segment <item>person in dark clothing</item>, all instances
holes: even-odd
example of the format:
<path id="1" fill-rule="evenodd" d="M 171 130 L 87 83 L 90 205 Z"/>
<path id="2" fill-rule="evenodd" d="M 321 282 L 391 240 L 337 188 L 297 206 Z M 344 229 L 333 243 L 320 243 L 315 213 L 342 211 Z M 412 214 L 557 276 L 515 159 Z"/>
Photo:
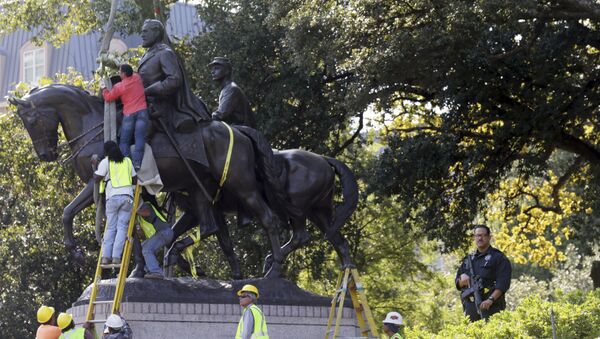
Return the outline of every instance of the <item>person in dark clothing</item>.
<path id="1" fill-rule="evenodd" d="M 164 274 L 156 257 L 156 253 L 161 248 L 171 243 L 173 239 L 173 233 L 171 226 L 157 208 L 149 202 L 144 202 L 140 206 L 137 211 L 139 226 L 138 235 L 147 239 L 142 243 L 142 252 L 146 265 L 147 274 L 143 277 L 153 279 L 160 279 L 164 278 Z"/>
<path id="2" fill-rule="evenodd" d="M 117 314 L 111 314 L 108 318 L 105 324 L 105 328 L 103 332 L 103 339 L 130 339 L 133 337 L 131 328 L 124 318 L 117 312 Z"/>
<path id="3" fill-rule="evenodd" d="M 473 254 L 469 254 L 463 259 L 457 272 L 455 281 L 457 289 L 462 290 L 468 288 L 472 283 L 472 279 L 480 279 L 483 287 L 480 291 L 482 298 L 481 305 L 476 305 L 472 295 L 462 300 L 465 314 L 470 317 L 471 321 L 482 319 L 477 310 L 478 306 L 482 313 L 483 317 L 488 317 L 505 309 L 506 305 L 505 298 L 505 294 L 510 287 L 512 270 L 510 262 L 502 252 L 490 245 L 491 234 L 489 227 L 482 225 L 477 225 L 474 229 L 474 241 L 477 249 Z M 474 277 L 471 277 L 468 257 L 471 259 Z"/>

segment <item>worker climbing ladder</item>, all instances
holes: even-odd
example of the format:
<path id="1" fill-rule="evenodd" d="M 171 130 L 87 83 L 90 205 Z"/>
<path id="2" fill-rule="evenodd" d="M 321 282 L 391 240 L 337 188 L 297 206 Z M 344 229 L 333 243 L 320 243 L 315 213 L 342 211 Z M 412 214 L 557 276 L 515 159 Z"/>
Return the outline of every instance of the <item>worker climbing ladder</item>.
<path id="1" fill-rule="evenodd" d="M 127 236 L 124 247 L 121 264 L 114 264 L 102 265 L 101 260 L 103 248 L 100 249 L 100 254 L 98 257 L 98 261 L 89 302 L 88 310 L 86 316 L 86 321 L 95 322 L 99 322 L 94 320 L 95 305 L 102 304 L 112 303 L 111 314 L 117 313 L 120 309 L 120 305 L 125 286 L 129 263 L 133 245 L 133 232 L 135 221 L 135 208 L 139 203 L 141 187 L 138 183 L 135 188 L 133 203 L 133 206 L 128 226 Z M 111 269 L 113 268 L 118 268 L 119 270 L 115 288 L 115 294 L 112 302 L 108 301 L 96 301 L 98 289 L 102 274 L 102 269 Z"/>
<path id="2" fill-rule="evenodd" d="M 359 325 L 363 337 L 369 337 L 369 331 L 372 337 L 379 338 L 378 333 L 371 310 L 368 304 L 364 288 L 356 268 L 346 268 L 340 272 L 336 284 L 337 289 L 332 300 L 326 331 L 325 339 L 334 338 L 338 338 L 340 326 L 346 293 L 349 292 Z M 334 317 L 335 321 L 334 330 L 331 329 Z"/>

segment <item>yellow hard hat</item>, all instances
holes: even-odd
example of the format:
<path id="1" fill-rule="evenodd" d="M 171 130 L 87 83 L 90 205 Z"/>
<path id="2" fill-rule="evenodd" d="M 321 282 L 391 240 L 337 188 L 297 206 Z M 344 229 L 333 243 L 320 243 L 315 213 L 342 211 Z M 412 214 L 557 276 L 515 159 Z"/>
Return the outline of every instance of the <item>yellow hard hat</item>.
<path id="1" fill-rule="evenodd" d="M 251 292 L 255 294 L 258 300 L 259 294 L 258 289 L 253 285 L 247 284 L 243 286 L 242 289 L 237 292 L 237 296 L 241 296 L 243 292 Z"/>
<path id="2" fill-rule="evenodd" d="M 63 329 L 70 325 L 73 319 L 72 315 L 68 313 L 63 313 L 65 312 L 58 314 L 57 323 L 58 327 L 62 330 Z"/>
<path id="3" fill-rule="evenodd" d="M 55 311 L 53 307 L 45 306 L 47 305 L 43 305 L 38 309 L 37 314 L 37 319 L 39 323 L 45 323 L 49 321 L 53 315 Z"/>

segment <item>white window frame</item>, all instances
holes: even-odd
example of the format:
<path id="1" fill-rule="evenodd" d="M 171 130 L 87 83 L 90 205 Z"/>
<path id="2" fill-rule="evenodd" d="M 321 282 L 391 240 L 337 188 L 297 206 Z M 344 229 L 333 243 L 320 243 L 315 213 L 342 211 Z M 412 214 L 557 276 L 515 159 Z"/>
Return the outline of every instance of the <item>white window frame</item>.
<path id="1" fill-rule="evenodd" d="M 128 47 L 123 40 L 116 38 L 114 38 L 110 41 L 108 53 L 117 52 L 118 54 L 122 54 L 128 51 Z"/>
<path id="2" fill-rule="evenodd" d="M 37 86 L 40 78 L 48 75 L 49 65 L 50 48 L 46 42 L 41 46 L 37 46 L 30 42 L 27 42 L 21 47 L 19 55 L 20 55 L 20 75 L 19 77 L 20 81 L 26 82 L 33 86 Z M 33 70 L 33 79 L 25 79 L 26 71 L 26 67 L 25 60 L 28 55 L 32 55 L 33 59 L 33 65 L 27 65 L 27 69 L 32 68 Z M 41 52 L 42 61 L 38 62 L 35 58 L 41 54 L 37 54 Z"/>

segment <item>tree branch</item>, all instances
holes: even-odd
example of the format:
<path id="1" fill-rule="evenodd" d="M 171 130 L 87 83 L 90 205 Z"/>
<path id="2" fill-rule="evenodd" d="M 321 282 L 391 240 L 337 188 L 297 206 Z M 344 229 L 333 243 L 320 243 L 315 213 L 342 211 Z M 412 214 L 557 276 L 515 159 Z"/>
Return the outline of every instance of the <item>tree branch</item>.
<path id="1" fill-rule="evenodd" d="M 559 193 L 560 191 L 568 181 L 571 177 L 578 170 L 581 165 L 583 161 L 583 157 L 577 157 L 573 163 L 569 167 L 558 180 L 556 184 L 553 186 L 551 195 L 553 200 L 552 206 L 546 206 L 541 204 L 538 196 L 532 193 L 523 191 L 521 188 L 519 191 L 520 193 L 531 197 L 535 200 L 535 204 L 531 206 L 524 211 L 524 214 L 529 215 L 530 211 L 537 208 L 545 212 L 553 212 L 558 214 L 562 214 L 564 212 L 560 206 L 560 200 Z"/>
<path id="2" fill-rule="evenodd" d="M 341 146 L 336 148 L 331 154 L 330 156 L 333 157 L 337 156 L 337 155 L 354 142 L 357 137 L 359 136 L 362 131 L 364 124 L 364 112 L 359 113 L 359 122 L 358 126 L 356 130 L 350 138 L 344 142 Z"/>
<path id="3" fill-rule="evenodd" d="M 587 19 L 600 20 L 600 5 L 596 1 L 588 0 L 558 0 L 559 6 L 551 9 L 535 10 L 530 10 L 524 13 L 523 18 L 530 19 L 535 18 L 540 19 L 563 20 L 574 20 Z"/>

